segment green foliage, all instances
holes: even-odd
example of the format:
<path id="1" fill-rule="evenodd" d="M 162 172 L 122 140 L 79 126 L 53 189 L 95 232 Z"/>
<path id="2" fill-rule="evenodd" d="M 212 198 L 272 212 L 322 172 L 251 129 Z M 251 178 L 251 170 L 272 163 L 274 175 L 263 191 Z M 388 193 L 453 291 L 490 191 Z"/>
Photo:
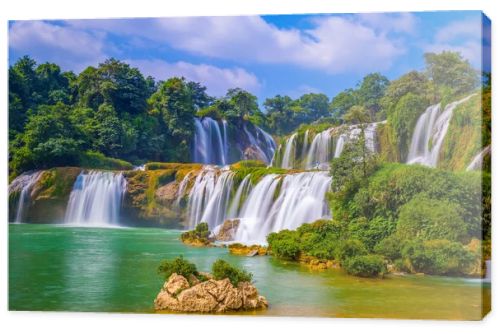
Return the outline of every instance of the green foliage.
<path id="1" fill-rule="evenodd" d="M 192 275 L 198 278 L 199 274 L 195 265 L 187 260 L 180 256 L 172 260 L 163 260 L 160 264 L 157 270 L 158 274 L 162 276 L 166 281 L 174 273 L 188 278 Z"/>
<path id="2" fill-rule="evenodd" d="M 212 268 L 212 273 L 215 279 L 219 280 L 223 279 L 228 278 L 232 284 L 235 288 L 241 282 L 251 282 L 252 278 L 252 274 L 242 269 L 237 268 L 233 266 L 227 262 L 221 259 L 219 259 L 213 263 Z"/>
<path id="3" fill-rule="evenodd" d="M 181 240 L 184 241 L 196 240 L 204 244 L 208 244 L 209 242 L 208 237 L 209 239 L 210 233 L 209 228 L 207 223 L 205 222 L 199 222 L 201 223 L 197 224 L 194 230 L 188 231 L 181 234 Z"/>
<path id="4" fill-rule="evenodd" d="M 440 54 L 432 53 L 428 53 L 424 54 L 426 65 L 426 73 L 433 81 L 436 85 L 451 89 L 452 95 L 460 95 L 471 91 L 479 85 L 479 76 L 476 70 L 457 52 L 444 51 Z"/>
<path id="5" fill-rule="evenodd" d="M 125 170 L 130 170 L 134 167 L 128 162 L 123 160 L 112 158 L 107 157 L 102 154 L 103 153 L 91 151 L 87 151 L 80 155 L 78 165 L 84 168 L 95 169 Z"/>
<path id="6" fill-rule="evenodd" d="M 364 244 L 360 241 L 356 239 L 349 239 L 342 241 L 337 250 L 336 259 L 340 261 L 342 265 L 350 258 L 358 256 L 366 255 L 368 253 L 366 248 Z"/>
<path id="7" fill-rule="evenodd" d="M 343 266 L 346 271 L 350 274 L 355 276 L 366 277 L 376 277 L 381 275 L 385 273 L 386 269 L 384 261 L 382 257 L 377 255 L 358 255 L 353 257 L 349 258 L 345 261 Z"/>
<path id="8" fill-rule="evenodd" d="M 413 241 L 406 243 L 402 251 L 402 255 L 408 262 L 413 271 L 439 275 L 466 275 L 470 272 L 471 267 L 477 259 L 475 255 L 466 249 L 462 244 L 448 240 L 432 240 L 422 241 L 417 239 Z"/>
<path id="9" fill-rule="evenodd" d="M 297 260 L 300 254 L 300 240 L 297 231 L 283 230 L 278 233 L 270 233 L 267 237 L 267 241 L 270 249 L 274 255 L 280 258 L 293 260 Z"/>
<path id="10" fill-rule="evenodd" d="M 444 200 L 432 199 L 424 195 L 422 196 L 417 196 L 401 207 L 398 219 L 397 232 L 403 239 L 411 239 L 416 238 L 424 240 L 441 239 L 446 239 L 452 241 L 467 242 L 470 238 L 467 234 L 467 227 L 464 221 L 460 205 Z"/>

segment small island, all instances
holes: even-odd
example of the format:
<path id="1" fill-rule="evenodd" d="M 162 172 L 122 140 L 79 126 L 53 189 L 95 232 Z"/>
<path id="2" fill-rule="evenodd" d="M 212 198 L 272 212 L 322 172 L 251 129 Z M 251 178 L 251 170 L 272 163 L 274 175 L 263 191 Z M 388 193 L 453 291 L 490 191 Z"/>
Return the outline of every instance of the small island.
<path id="1" fill-rule="evenodd" d="M 155 310 L 160 311 L 207 313 L 217 313 L 265 309 L 269 306 L 266 298 L 260 295 L 255 287 L 251 282 L 252 274 L 232 266 L 224 260 L 217 260 L 212 267 L 212 273 L 206 273 L 198 272 L 195 265 L 180 257 L 171 261 L 164 260 L 157 271 L 168 278 L 154 301 Z"/>

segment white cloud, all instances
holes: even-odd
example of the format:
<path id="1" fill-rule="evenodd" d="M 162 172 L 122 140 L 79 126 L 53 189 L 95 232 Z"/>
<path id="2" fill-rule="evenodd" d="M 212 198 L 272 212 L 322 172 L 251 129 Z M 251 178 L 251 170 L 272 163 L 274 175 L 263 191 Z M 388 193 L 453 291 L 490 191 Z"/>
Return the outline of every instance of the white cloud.
<path id="1" fill-rule="evenodd" d="M 177 62 L 171 63 L 156 59 L 154 60 L 128 60 L 127 62 L 133 66 L 139 68 L 144 75 L 150 75 L 158 79 L 165 79 L 174 76 L 182 76 L 189 80 L 201 83 L 207 87 L 207 93 L 210 95 L 220 96 L 225 95 L 228 89 L 238 87 L 249 91 L 255 94 L 260 90 L 260 83 L 255 75 L 241 68 L 220 68 L 215 66 L 204 64 L 193 64 L 185 62 Z"/>
<path id="2" fill-rule="evenodd" d="M 348 17 L 330 16 L 321 17 L 313 20 L 313 27 L 306 30 L 279 28 L 257 16 L 227 17 L 194 17 L 106 21 L 90 20 L 68 21 L 74 28 L 91 29 L 147 39 L 161 46 L 168 46 L 194 54 L 239 62 L 246 62 L 272 64 L 288 64 L 326 71 L 330 73 L 362 72 L 388 69 L 395 59 L 406 51 L 398 40 L 387 37 L 387 31 L 396 31 L 402 33 L 409 33 L 414 28 L 414 18 L 409 14 L 391 15 L 367 14 L 360 16 L 356 15 Z"/>
<path id="3" fill-rule="evenodd" d="M 433 52 L 452 51 L 459 52 L 462 56 L 470 61 L 474 66 L 480 66 L 481 61 L 482 41 L 481 28 L 482 28 L 480 20 L 476 19 L 467 19 L 469 20 L 454 21 L 438 30 L 432 42 L 425 45 L 424 49 L 428 52 Z"/>
<path id="4" fill-rule="evenodd" d="M 106 58 L 104 51 L 105 42 L 104 40 L 105 36 L 101 33 L 92 33 L 79 29 L 54 24 L 41 21 L 18 21 L 13 23 L 9 30 L 9 46 L 20 53 L 28 54 L 38 61 L 49 61 L 54 62 L 60 65 L 65 69 L 73 70 L 78 72 L 90 65 L 95 65 Z"/>

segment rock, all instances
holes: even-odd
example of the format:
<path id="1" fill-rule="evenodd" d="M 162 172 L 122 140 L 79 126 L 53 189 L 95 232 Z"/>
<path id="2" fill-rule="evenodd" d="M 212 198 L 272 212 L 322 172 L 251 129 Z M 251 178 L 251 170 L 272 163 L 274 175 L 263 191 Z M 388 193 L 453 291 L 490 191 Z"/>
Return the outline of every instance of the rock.
<path id="1" fill-rule="evenodd" d="M 235 244 L 230 244 L 228 247 L 230 253 L 234 255 L 254 256 L 259 255 L 266 255 L 267 253 L 267 247 L 262 246 L 258 245 L 253 245 L 249 246 L 238 243 L 233 243 Z"/>
<path id="2" fill-rule="evenodd" d="M 234 240 L 235 235 L 240 223 L 240 219 L 233 219 L 231 220 L 226 220 L 219 229 L 215 237 L 215 240 L 220 241 L 230 241 Z"/>
<path id="3" fill-rule="evenodd" d="M 154 301 L 154 306 L 156 310 L 164 310 L 182 312 L 218 313 L 230 311 L 251 310 L 267 308 L 268 304 L 266 298 L 259 295 L 257 289 L 249 282 L 243 282 L 239 283 L 238 287 L 234 287 L 228 279 L 216 280 L 211 278 L 203 282 L 198 281 L 195 285 L 189 286 L 188 280 L 184 277 L 176 274 L 172 274 L 159 293 Z"/>
<path id="4" fill-rule="evenodd" d="M 173 273 L 170 277 L 168 281 L 164 284 L 163 289 L 170 294 L 175 295 L 176 295 L 181 291 L 190 287 L 190 285 L 187 279 L 183 276 Z"/>
<path id="5" fill-rule="evenodd" d="M 257 149 L 255 146 L 251 145 L 252 146 L 248 146 L 243 153 L 244 159 L 245 160 L 254 160 L 267 161 L 267 158 L 263 155 L 261 150 Z"/>
<path id="6" fill-rule="evenodd" d="M 155 193 L 156 197 L 160 203 L 167 204 L 168 204 L 176 200 L 179 184 L 175 181 L 173 181 L 163 186 L 158 188 Z"/>

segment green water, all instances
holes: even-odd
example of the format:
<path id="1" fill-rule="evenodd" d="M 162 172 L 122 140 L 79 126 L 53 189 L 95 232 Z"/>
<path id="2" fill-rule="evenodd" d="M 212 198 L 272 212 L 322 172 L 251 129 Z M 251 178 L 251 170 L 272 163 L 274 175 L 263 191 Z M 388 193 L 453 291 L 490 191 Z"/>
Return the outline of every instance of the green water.
<path id="1" fill-rule="evenodd" d="M 258 291 L 268 299 L 270 306 L 269 310 L 250 313 L 257 315 L 418 318 L 447 319 L 479 319 L 481 315 L 482 296 L 489 296 L 491 290 L 489 284 L 482 290 L 480 281 L 424 276 L 391 277 L 384 279 L 362 279 L 348 276 L 339 270 L 315 272 L 302 265 L 280 261 L 270 257 L 251 257 L 231 256 L 224 248 L 194 248 L 183 245 L 178 239 L 180 232 L 149 228 L 125 228 L 121 229 L 91 228 L 80 228 L 50 225 L 9 224 L 9 309 L 14 310 L 135 312 L 154 312 L 152 302 L 163 283 L 156 273 L 156 269 L 161 259 L 181 255 L 195 263 L 201 271 L 207 271 L 218 257 L 252 271 Z"/>

